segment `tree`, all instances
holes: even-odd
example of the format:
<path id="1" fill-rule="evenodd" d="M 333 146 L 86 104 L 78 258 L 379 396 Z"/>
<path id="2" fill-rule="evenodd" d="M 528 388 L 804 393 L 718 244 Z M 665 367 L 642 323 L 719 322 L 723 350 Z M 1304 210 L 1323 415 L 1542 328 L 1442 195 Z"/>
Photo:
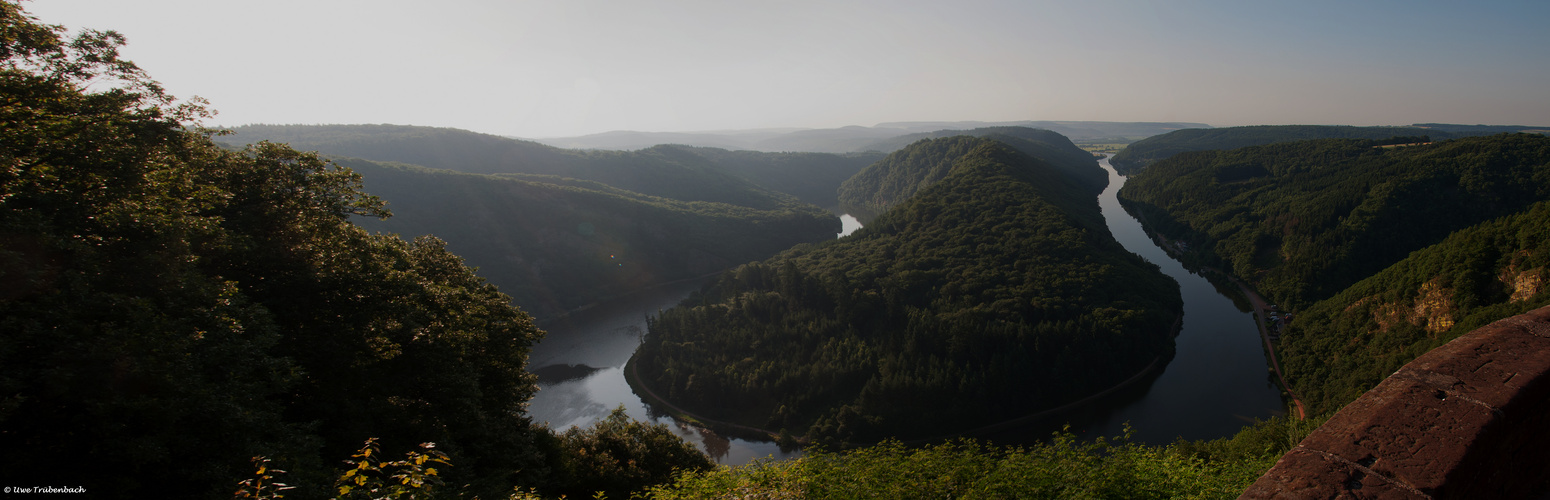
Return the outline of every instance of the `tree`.
<path id="1" fill-rule="evenodd" d="M 352 216 L 387 216 L 379 200 L 361 192 L 361 176 L 309 154 L 269 143 L 229 152 L 210 141 L 212 133 L 184 124 L 206 114 L 198 102 L 178 104 L 133 64 L 117 57 L 124 38 L 112 32 L 87 31 L 65 40 L 59 27 L 40 24 L 13 3 L 0 1 L 0 223 L 0 448 L 19 451 L 0 458 L 7 475 L 47 484 L 76 484 L 125 496 L 208 496 L 226 494 L 247 469 L 249 457 L 265 455 L 294 474 L 301 495 L 320 495 L 331 482 L 322 457 L 344 456 L 365 438 L 378 437 L 390 454 L 432 440 L 462 464 L 449 478 L 478 492 L 507 492 L 515 482 L 538 483 L 547 469 L 555 438 L 531 425 L 522 409 L 536 389 L 534 377 L 524 371 L 528 348 L 541 336 L 529 317 L 431 237 L 405 242 L 394 235 L 372 235 L 349 222 Z"/>

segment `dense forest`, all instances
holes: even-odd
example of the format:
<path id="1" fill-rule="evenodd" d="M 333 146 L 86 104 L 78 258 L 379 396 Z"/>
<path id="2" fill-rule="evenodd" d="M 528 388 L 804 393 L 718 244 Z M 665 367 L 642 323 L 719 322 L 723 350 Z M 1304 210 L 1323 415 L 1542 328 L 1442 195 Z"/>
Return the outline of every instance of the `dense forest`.
<path id="1" fill-rule="evenodd" d="M 379 200 L 360 191 L 361 175 L 311 154 L 264 142 L 234 152 L 218 146 L 192 122 L 209 114 L 196 103 L 178 104 L 139 68 L 119 58 L 120 34 L 89 30 L 65 39 L 62 28 L 39 24 L 13 3 L 0 1 L 0 159 L 0 450 L 0 469 L 12 484 L 84 487 L 92 495 L 131 498 L 229 497 L 244 477 L 260 482 L 284 468 L 289 498 L 348 497 L 336 484 L 408 487 L 387 474 L 405 466 L 489 499 L 507 495 L 517 484 L 575 496 L 593 492 L 598 470 L 624 482 L 603 485 L 615 495 L 668 479 L 673 469 L 707 468 L 710 462 L 662 427 L 620 421 L 558 434 L 530 423 L 523 409 L 537 387 L 524 366 L 530 346 L 543 335 L 511 300 L 472 272 L 437 239 L 374 235 L 350 223 L 350 218 L 387 216 Z M 380 457 L 407 453 L 458 465 L 427 473 L 422 460 L 393 465 Z M 333 469 L 354 453 L 358 467 L 346 472 Z"/>
<path id="2" fill-rule="evenodd" d="M 765 258 L 798 243 L 830 240 L 840 231 L 839 221 L 827 211 L 786 198 L 775 209 L 759 209 L 713 202 L 689 202 L 639 194 L 591 181 L 525 174 L 473 174 L 343 158 L 337 161 L 364 176 L 365 190 L 385 199 L 396 216 L 384 221 L 360 220 L 364 228 L 406 235 L 435 234 L 528 312 L 545 319 L 599 301 L 662 283 L 707 275 L 742 263 Z"/>
<path id="3" fill-rule="evenodd" d="M 1314 412 L 1330 412 L 1351 401 L 1414 358 L 1490 322 L 1550 304 L 1550 294 L 1544 293 L 1550 256 L 1550 202 L 1538 202 L 1522 213 L 1499 218 L 1454 233 L 1438 244 L 1411 253 L 1407 258 L 1300 312 L 1286 329 L 1280 343 L 1283 365 L 1290 383 Z"/>
<path id="4" fill-rule="evenodd" d="M 815 441 L 874 441 L 889 436 L 921 436 L 967 429 L 1067 403 L 1123 381 L 1171 354 L 1171 328 L 1181 308 L 1178 287 L 1153 265 L 1124 250 L 1110 237 L 1094 199 L 1098 190 L 1049 160 L 1033 158 L 997 141 L 957 137 L 918 142 L 908 150 L 935 151 L 975 143 L 952 162 L 947 175 L 847 238 L 794 248 L 770 260 L 739 267 L 650 322 L 649 331 L 632 361 L 643 383 L 672 402 L 711 418 L 804 435 Z"/>
<path id="5" fill-rule="evenodd" d="M 1330 139 L 1276 144 L 1224 151 L 1205 151 L 1181 154 L 1157 163 L 1132 177 L 1119 194 L 1122 203 L 1150 229 L 1188 244 L 1185 263 L 1220 267 L 1251 282 L 1265 295 L 1295 310 L 1328 297 L 1462 228 L 1521 211 L 1550 195 L 1550 137 L 1530 134 L 1506 134 L 1400 147 L 1384 147 L 1384 141 Z"/>
<path id="6" fill-rule="evenodd" d="M 1130 144 L 1112 158 L 1111 165 L 1122 175 L 1132 174 L 1156 162 L 1184 152 L 1208 150 L 1224 150 L 1276 143 L 1320 139 L 1363 139 L 1380 140 L 1401 137 L 1406 141 L 1423 142 L 1480 134 L 1476 133 L 1463 133 L 1417 127 L 1371 127 L 1308 125 L 1261 125 L 1205 129 L 1185 129 L 1142 139 Z"/>
<path id="7" fill-rule="evenodd" d="M 930 137 L 916 140 L 911 146 L 894 152 L 864 169 L 840 185 L 838 192 L 841 207 L 866 222 L 947 175 L 956 159 L 986 140 L 995 140 L 1031 156 L 1047 159 L 1052 165 L 1066 172 L 1085 189 L 1102 190 L 1107 181 L 1092 155 L 1075 146 L 1069 139 L 1050 131 L 1023 127 L 996 127 L 977 129 L 968 132 L 944 131 L 921 135 Z"/>

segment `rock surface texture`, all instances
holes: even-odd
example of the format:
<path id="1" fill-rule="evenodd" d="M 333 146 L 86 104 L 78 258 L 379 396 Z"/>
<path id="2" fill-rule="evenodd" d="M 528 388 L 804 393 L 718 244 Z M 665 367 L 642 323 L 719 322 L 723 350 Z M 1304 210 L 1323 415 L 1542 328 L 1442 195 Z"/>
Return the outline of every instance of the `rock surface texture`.
<path id="1" fill-rule="evenodd" d="M 1543 498 L 1550 476 L 1550 306 L 1481 327 L 1410 362 L 1314 431 L 1241 495 L 1240 499 L 1366 499 Z"/>

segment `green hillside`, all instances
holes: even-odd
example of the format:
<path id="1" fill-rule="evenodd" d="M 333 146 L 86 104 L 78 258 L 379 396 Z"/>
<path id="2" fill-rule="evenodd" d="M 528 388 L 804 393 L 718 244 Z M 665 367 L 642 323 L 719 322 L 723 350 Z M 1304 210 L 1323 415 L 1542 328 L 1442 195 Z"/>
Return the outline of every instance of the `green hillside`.
<path id="1" fill-rule="evenodd" d="M 1020 127 L 996 127 L 971 130 L 966 132 L 948 131 L 918 135 L 931 136 L 939 140 L 916 139 L 910 147 L 898 150 L 864 169 L 839 187 L 839 201 L 846 210 L 861 215 L 864 221 L 907 199 L 931 184 L 945 177 L 956 160 L 985 141 L 998 141 L 1031 156 L 1047 159 L 1052 165 L 1068 174 L 1081 186 L 1098 192 L 1107 184 L 1107 178 L 1100 169 L 1095 168 L 1096 162 L 1092 155 L 1080 149 L 1063 136 L 1050 131 Z"/>
<path id="2" fill-rule="evenodd" d="M 789 194 L 804 202 L 827 208 L 838 206 L 837 191 L 842 183 L 869 165 L 883 158 L 884 154 L 875 152 L 838 154 L 822 153 L 770 153 L 754 151 L 680 146 L 664 146 L 682 148 L 711 161 L 730 172 L 768 190 Z"/>
<path id="3" fill-rule="evenodd" d="M 338 162 L 363 175 L 366 190 L 384 199 L 396 216 L 385 221 L 360 220 L 366 228 L 407 235 L 435 234 L 524 308 L 543 319 L 596 302 L 653 285 L 714 273 L 737 264 L 762 259 L 797 244 L 832 239 L 839 230 L 839 221 L 826 211 L 788 198 L 769 211 L 713 202 L 690 202 L 639 194 L 592 181 L 526 174 L 481 175 L 341 158 Z"/>
<path id="4" fill-rule="evenodd" d="M 1366 139 L 1379 140 L 1401 137 L 1411 138 L 1406 141 L 1424 142 L 1421 138 L 1426 135 L 1431 140 L 1442 140 L 1470 134 L 1460 134 L 1442 130 L 1413 127 L 1367 127 L 1312 125 L 1261 125 L 1205 129 L 1185 129 L 1145 138 L 1129 145 L 1112 158 L 1111 165 L 1122 175 L 1132 174 L 1156 162 L 1184 152 L 1233 149 L 1267 144 L 1317 139 Z"/>
<path id="5" fill-rule="evenodd" d="M 1544 293 L 1546 281 L 1550 281 L 1550 202 L 1540 202 L 1521 213 L 1496 219 L 1453 233 L 1440 243 L 1416 251 L 1403 260 L 1300 312 L 1281 337 L 1281 358 L 1291 385 L 1314 412 L 1329 412 L 1347 404 L 1416 357 L 1484 324 L 1550 304 L 1550 294 Z"/>
<path id="6" fill-rule="evenodd" d="M 1458 230 L 1519 211 L 1550 196 L 1550 138 L 1530 133 L 1466 138 L 1409 147 L 1383 147 L 1381 141 L 1331 139 L 1267 145 L 1226 151 L 1202 151 L 1173 156 L 1135 175 L 1119 193 L 1121 201 L 1149 229 L 1189 244 L 1186 263 L 1221 267 L 1255 284 L 1262 294 L 1295 309 L 1330 296 Z"/>
<path id="7" fill-rule="evenodd" d="M 711 418 L 805 435 L 817 440 L 870 441 L 889 436 L 918 436 L 960 431 L 1069 402 L 1119 383 L 1171 352 L 1170 327 L 1180 310 L 1177 284 L 1112 240 L 1096 204 L 1094 191 L 1044 159 L 1035 159 L 1001 143 L 969 137 L 918 142 L 900 155 L 972 145 L 941 179 L 847 238 L 793 249 L 767 261 L 740 266 L 680 305 L 656 317 L 633 361 L 644 384 L 678 405 Z"/>

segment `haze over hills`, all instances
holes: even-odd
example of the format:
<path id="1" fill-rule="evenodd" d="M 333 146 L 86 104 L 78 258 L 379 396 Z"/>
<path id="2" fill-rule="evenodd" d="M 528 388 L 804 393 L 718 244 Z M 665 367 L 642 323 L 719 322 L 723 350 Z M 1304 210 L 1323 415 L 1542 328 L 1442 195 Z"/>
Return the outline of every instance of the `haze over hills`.
<path id="1" fill-rule="evenodd" d="M 790 151 L 842 153 L 874 150 L 886 153 L 903 147 L 919 137 L 899 142 L 890 140 L 900 136 L 948 130 L 964 130 L 989 127 L 1027 127 L 1051 130 L 1077 141 L 1112 139 L 1119 143 L 1186 128 L 1210 128 L 1207 124 L 1178 122 L 1027 121 L 989 122 L 971 121 L 883 122 L 871 127 L 855 126 L 827 129 L 765 129 L 698 132 L 694 133 L 617 131 L 583 136 L 533 139 L 538 142 L 558 147 L 581 149 L 638 149 L 660 144 L 675 144 L 775 152 Z"/>
<path id="2" fill-rule="evenodd" d="M 365 176 L 365 190 L 382 197 L 397 216 L 385 221 L 358 221 L 371 229 L 407 235 L 435 234 L 512 297 L 516 303 L 542 319 L 650 286 L 700 276 L 771 255 L 792 245 L 829 239 L 839 232 L 839 220 L 819 206 L 835 207 L 837 185 L 880 156 L 876 154 L 768 153 L 661 145 L 637 151 L 576 151 L 456 129 L 379 125 L 286 126 L 242 126 L 220 139 L 241 144 L 267 140 L 288 142 L 292 147 L 320 150 Z"/>
<path id="3" fill-rule="evenodd" d="M 832 239 L 839 230 L 838 220 L 825 210 L 791 201 L 767 210 L 715 202 L 687 201 L 645 195 L 592 181 L 528 174 L 473 174 L 347 158 L 334 159 L 364 176 L 364 189 L 388 202 L 395 216 L 381 221 L 369 219 L 355 221 L 366 229 L 406 235 L 435 234 L 519 306 L 541 320 L 554 319 L 563 313 L 660 284 L 707 275 L 741 263 L 761 259 L 796 244 Z"/>

